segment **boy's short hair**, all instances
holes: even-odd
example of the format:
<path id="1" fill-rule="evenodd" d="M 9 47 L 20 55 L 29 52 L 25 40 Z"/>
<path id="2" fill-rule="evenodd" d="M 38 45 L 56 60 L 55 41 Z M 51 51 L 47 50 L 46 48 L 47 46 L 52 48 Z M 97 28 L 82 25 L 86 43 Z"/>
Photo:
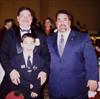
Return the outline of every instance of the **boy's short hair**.
<path id="1" fill-rule="evenodd" d="M 33 39 L 34 39 L 33 35 L 29 33 L 26 33 L 22 36 L 21 41 L 22 42 L 23 42 L 25 38 L 29 37 Z"/>

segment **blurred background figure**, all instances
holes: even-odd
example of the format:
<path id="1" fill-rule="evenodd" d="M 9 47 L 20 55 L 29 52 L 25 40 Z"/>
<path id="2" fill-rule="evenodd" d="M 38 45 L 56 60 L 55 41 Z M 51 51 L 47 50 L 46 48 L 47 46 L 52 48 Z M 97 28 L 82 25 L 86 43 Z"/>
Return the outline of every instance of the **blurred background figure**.
<path id="1" fill-rule="evenodd" d="M 40 21 L 39 23 L 37 19 L 34 15 L 32 22 L 31 27 L 34 28 L 35 31 L 41 31 L 42 30 L 42 26 Z"/>
<path id="2" fill-rule="evenodd" d="M 86 24 L 81 24 L 81 22 L 80 21 L 76 21 L 76 27 L 75 25 L 74 30 L 84 33 L 88 33 L 88 29 Z"/>
<path id="3" fill-rule="evenodd" d="M 53 32 L 55 28 L 55 24 L 53 20 L 49 17 L 48 17 L 44 19 L 43 22 L 43 33 L 47 36 L 53 33 Z"/>
<path id="4" fill-rule="evenodd" d="M 15 20 L 14 20 L 10 18 L 11 19 L 5 19 L 4 24 L 4 25 L 0 30 L 0 47 L 2 42 L 2 41 L 5 34 L 6 30 L 8 30 L 12 28 L 16 28 L 17 26 L 15 22 Z"/>
<path id="5" fill-rule="evenodd" d="M 81 21 L 77 21 L 76 23 L 76 27 L 78 31 L 81 31 L 82 27 L 81 23 L 79 22 Z"/>
<path id="6" fill-rule="evenodd" d="M 82 24 L 81 32 L 88 33 L 87 25 L 86 24 Z"/>
<path id="7" fill-rule="evenodd" d="M 46 37 L 47 37 L 53 33 L 54 33 L 55 28 L 55 24 L 53 20 L 54 19 L 49 18 L 51 17 L 47 17 L 43 20 L 42 29 L 42 34 L 43 32 Z M 48 93 L 48 87 L 47 82 L 48 84 L 48 77 L 46 82 L 42 87 L 42 99 L 46 99 L 43 97 L 47 97 Z"/>
<path id="8" fill-rule="evenodd" d="M 42 31 L 42 27 L 41 23 L 37 18 L 35 12 L 33 10 L 31 11 L 33 18 L 32 19 L 31 28 L 35 30 L 36 31 L 42 32 L 40 31 Z"/>
<path id="9" fill-rule="evenodd" d="M 96 50 L 100 53 L 100 47 L 98 46 L 96 46 Z"/>
<path id="10" fill-rule="evenodd" d="M 5 25 L 1 28 L 5 28 L 7 30 L 11 28 L 15 28 L 17 26 L 15 22 L 15 20 L 10 18 L 11 19 L 5 19 L 4 24 Z"/>
<path id="11" fill-rule="evenodd" d="M 97 39 L 95 40 L 95 50 L 96 50 L 97 58 L 98 59 L 99 73 L 100 73 L 100 39 Z M 99 80 L 100 80 L 100 77 L 99 77 Z M 99 36 L 98 36 L 99 37 Z M 100 75 L 99 76 L 100 76 Z"/>

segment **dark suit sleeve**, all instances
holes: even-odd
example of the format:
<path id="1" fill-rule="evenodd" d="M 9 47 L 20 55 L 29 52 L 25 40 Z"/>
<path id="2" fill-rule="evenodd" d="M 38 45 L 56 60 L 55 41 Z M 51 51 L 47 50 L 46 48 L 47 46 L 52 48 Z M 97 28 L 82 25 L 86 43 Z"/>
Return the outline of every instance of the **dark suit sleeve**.
<path id="1" fill-rule="evenodd" d="M 21 78 L 21 81 L 19 85 L 20 88 L 29 90 L 34 92 L 38 94 L 40 94 L 41 88 L 40 81 L 39 80 L 35 80 L 35 83 L 32 83 L 27 80 Z M 33 86 L 33 88 L 31 90 L 30 85 L 31 83 Z"/>
<path id="2" fill-rule="evenodd" d="M 40 94 L 41 89 L 40 80 L 38 79 L 39 80 L 35 80 L 34 84 L 33 82 L 33 87 L 32 91 L 38 94 Z"/>
<path id="3" fill-rule="evenodd" d="M 45 60 L 45 64 L 43 68 L 41 69 L 48 74 L 49 74 L 50 62 L 50 55 L 47 44 L 47 40 L 45 36 L 41 34 L 39 37 L 40 41 L 40 52 L 39 53 L 41 57 Z"/>
<path id="4" fill-rule="evenodd" d="M 12 38 L 8 30 L 5 34 L 5 36 L 2 43 L 1 48 L 1 52 L 0 53 L 1 53 L 0 57 L 1 59 L 1 63 L 6 73 L 10 73 L 13 68 L 12 67 L 10 63 L 10 57 L 11 59 L 10 54 L 11 50 L 10 50 Z"/>
<path id="5" fill-rule="evenodd" d="M 23 88 L 24 89 L 30 89 L 30 82 L 28 82 L 28 81 L 21 78 L 20 77 L 20 82 L 19 87 Z"/>
<path id="6" fill-rule="evenodd" d="M 99 77 L 98 76 L 99 72 L 98 74 L 97 60 L 97 59 L 96 55 L 95 50 L 91 42 L 89 37 L 87 36 L 84 43 L 83 48 L 84 55 L 85 63 L 86 70 L 87 74 L 87 80 L 98 80 Z"/>

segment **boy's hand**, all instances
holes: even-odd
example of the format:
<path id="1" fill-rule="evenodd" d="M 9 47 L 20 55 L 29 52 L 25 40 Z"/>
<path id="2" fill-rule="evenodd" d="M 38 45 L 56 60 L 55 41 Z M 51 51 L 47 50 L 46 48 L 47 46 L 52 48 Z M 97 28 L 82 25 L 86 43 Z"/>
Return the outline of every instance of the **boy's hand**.
<path id="1" fill-rule="evenodd" d="M 16 85 L 18 85 L 20 82 L 20 75 L 18 71 L 14 69 L 10 72 L 10 78 L 13 84 L 14 83 Z"/>
<path id="2" fill-rule="evenodd" d="M 34 98 L 38 96 L 38 94 L 34 92 L 31 92 L 31 97 Z"/>
<path id="3" fill-rule="evenodd" d="M 41 86 L 44 84 L 47 78 L 47 74 L 45 72 L 41 71 L 38 75 L 37 79 L 40 79 L 41 83 Z"/>

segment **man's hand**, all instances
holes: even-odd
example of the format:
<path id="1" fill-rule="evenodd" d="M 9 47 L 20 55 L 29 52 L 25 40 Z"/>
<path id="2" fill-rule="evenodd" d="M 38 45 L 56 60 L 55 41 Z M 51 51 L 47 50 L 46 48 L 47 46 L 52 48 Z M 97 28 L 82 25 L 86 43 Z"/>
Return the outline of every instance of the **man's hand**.
<path id="1" fill-rule="evenodd" d="M 16 85 L 18 85 L 20 82 L 20 75 L 18 71 L 14 69 L 10 72 L 10 78 L 13 84 L 14 83 Z"/>
<path id="2" fill-rule="evenodd" d="M 41 83 L 41 86 L 44 84 L 47 78 L 47 74 L 45 72 L 41 71 L 38 75 L 37 79 L 40 79 Z"/>
<path id="3" fill-rule="evenodd" d="M 92 91 L 96 91 L 96 90 L 98 86 L 97 81 L 93 80 L 88 80 L 87 85 L 88 88 L 89 86 L 89 90 Z"/>

